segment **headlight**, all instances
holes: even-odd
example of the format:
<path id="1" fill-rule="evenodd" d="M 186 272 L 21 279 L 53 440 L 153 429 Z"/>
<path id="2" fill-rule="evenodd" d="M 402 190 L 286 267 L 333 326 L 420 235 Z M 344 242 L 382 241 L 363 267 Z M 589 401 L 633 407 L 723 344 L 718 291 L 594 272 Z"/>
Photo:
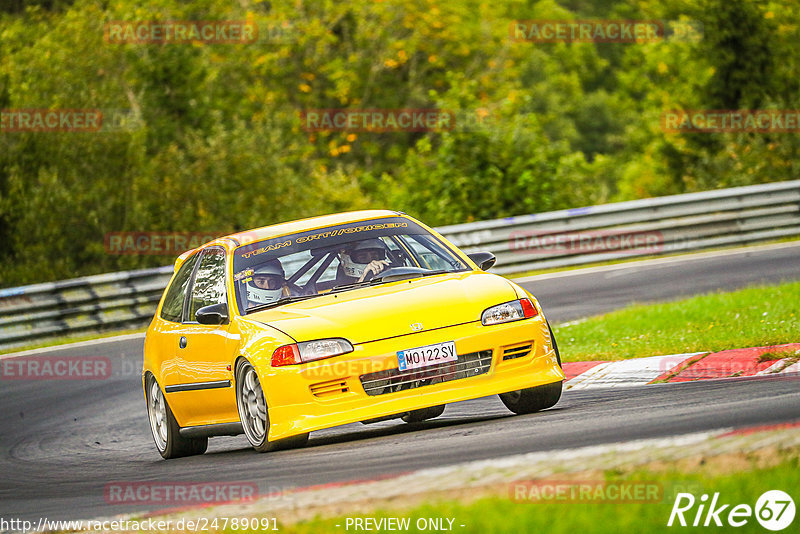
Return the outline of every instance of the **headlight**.
<path id="1" fill-rule="evenodd" d="M 533 317 L 538 315 L 538 311 L 531 301 L 526 298 L 505 303 L 488 308 L 482 314 L 481 319 L 482 325 L 491 325 L 515 321 Z"/>
<path id="2" fill-rule="evenodd" d="M 351 343 L 345 339 L 341 338 L 329 338 L 286 345 L 282 346 L 275 350 L 272 356 L 272 366 L 275 367 L 303 363 L 331 357 L 352 352 L 354 349 Z"/>

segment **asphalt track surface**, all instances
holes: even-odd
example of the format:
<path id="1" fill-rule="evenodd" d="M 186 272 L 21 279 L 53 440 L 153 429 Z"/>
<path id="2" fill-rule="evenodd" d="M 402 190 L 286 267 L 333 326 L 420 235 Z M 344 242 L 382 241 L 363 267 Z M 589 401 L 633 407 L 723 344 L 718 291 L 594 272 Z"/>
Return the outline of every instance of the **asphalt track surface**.
<path id="1" fill-rule="evenodd" d="M 565 392 L 555 408 L 528 416 L 512 416 L 496 396 L 450 405 L 439 419 L 414 425 L 391 421 L 366 426 L 355 424 L 313 433 L 306 448 L 267 454 L 254 453 L 243 436 L 211 439 L 206 455 L 163 462 L 155 450 L 145 412 L 140 378 L 142 339 L 130 339 L 80 347 L 66 347 L 47 354 L 63 356 L 107 356 L 112 362 L 112 376 L 104 380 L 62 381 L 0 381 L 0 517 L 32 520 L 93 518 L 158 509 L 148 505 L 110 505 L 104 498 L 106 484 L 129 481 L 164 482 L 256 482 L 261 494 L 294 487 L 370 478 L 416 469 L 516 454 L 667 436 L 714 429 L 777 423 L 800 420 L 800 376 L 681 383 L 635 388 Z M 541 301 L 551 320 L 556 322 L 614 309 L 634 301 L 664 300 L 697 293 L 800 278 L 800 245 L 721 257 L 636 266 L 578 275 L 561 275 L 525 284 Z"/>

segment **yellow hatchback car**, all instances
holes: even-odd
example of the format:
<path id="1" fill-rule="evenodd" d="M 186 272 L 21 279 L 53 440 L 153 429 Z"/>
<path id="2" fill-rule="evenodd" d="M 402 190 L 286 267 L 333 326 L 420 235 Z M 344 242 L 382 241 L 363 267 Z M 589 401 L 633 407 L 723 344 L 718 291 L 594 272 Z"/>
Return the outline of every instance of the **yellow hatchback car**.
<path id="1" fill-rule="evenodd" d="M 274 225 L 217 239 L 177 258 L 173 275 L 145 336 L 143 376 L 145 399 L 155 444 L 164 459 L 204 453 L 210 436 L 245 434 L 251 445 L 260 452 L 305 444 L 311 431 L 344 424 L 401 418 L 407 422 L 419 422 L 442 414 L 445 404 L 497 394 L 511 411 L 521 415 L 552 407 L 560 398 L 564 376 L 555 340 L 536 298 L 506 278 L 485 272 L 496 260 L 488 251 L 467 255 L 429 227 L 399 212 L 374 210 L 330 215 Z"/>

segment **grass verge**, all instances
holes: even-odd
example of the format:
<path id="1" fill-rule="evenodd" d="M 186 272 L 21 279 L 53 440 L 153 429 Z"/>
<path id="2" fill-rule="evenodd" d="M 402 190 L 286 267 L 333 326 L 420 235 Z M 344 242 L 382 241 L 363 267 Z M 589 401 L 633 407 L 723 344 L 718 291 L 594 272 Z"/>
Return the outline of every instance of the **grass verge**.
<path id="1" fill-rule="evenodd" d="M 306 534 L 324 532 L 356 532 L 353 523 L 354 518 L 400 518 L 409 521 L 408 532 L 424 531 L 416 523 L 432 519 L 443 519 L 446 527 L 452 519 L 451 531 L 469 534 L 543 532 L 551 534 L 643 532 L 708 531 L 767 532 L 752 514 L 741 528 L 732 528 L 727 522 L 729 512 L 735 505 L 746 504 L 753 510 L 759 497 L 766 491 L 780 489 L 798 500 L 800 462 L 796 454 L 790 454 L 777 463 L 770 461 L 770 467 L 758 467 L 754 458 L 745 470 L 730 473 L 730 466 L 720 465 L 706 466 L 701 463 L 688 469 L 638 470 L 626 473 L 608 471 L 570 483 L 598 488 L 588 499 L 570 499 L 575 493 L 563 479 L 556 484 L 568 487 L 561 498 L 546 492 L 547 484 L 539 486 L 541 492 L 515 492 L 518 485 L 511 483 L 508 496 L 482 498 L 469 503 L 450 501 L 435 502 L 404 510 L 380 510 L 366 516 L 352 515 L 349 529 L 346 516 L 308 521 L 281 527 L 282 532 L 289 534 Z M 729 505 L 719 516 L 723 526 L 702 527 L 708 510 L 707 501 L 697 528 L 691 526 L 696 516 L 701 495 L 707 494 L 709 502 L 715 493 L 719 493 L 717 506 Z M 667 526 L 677 495 L 682 492 L 692 493 L 696 504 L 684 514 L 688 527 L 681 527 L 677 522 L 671 527 Z M 610 488 L 611 487 L 657 487 L 658 492 L 644 494 L 653 496 L 634 502 L 622 502 Z M 785 532 L 796 531 L 797 516 Z"/>
<path id="2" fill-rule="evenodd" d="M 589 319 L 553 326 L 563 361 L 618 360 L 649 356 L 772 345 L 800 341 L 800 312 L 797 305 L 800 300 L 800 282 L 790 282 L 777 285 L 757 286 L 731 292 L 702 295 L 674 302 L 633 306 Z"/>

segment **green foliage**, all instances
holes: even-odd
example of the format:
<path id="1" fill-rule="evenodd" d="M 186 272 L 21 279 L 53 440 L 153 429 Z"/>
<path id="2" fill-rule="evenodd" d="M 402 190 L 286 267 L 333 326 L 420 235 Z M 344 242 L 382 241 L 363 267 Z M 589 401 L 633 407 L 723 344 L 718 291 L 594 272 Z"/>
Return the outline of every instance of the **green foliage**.
<path id="1" fill-rule="evenodd" d="M 107 255 L 102 245 L 105 233 L 119 231 L 235 231 L 311 215 L 372 207 L 399 209 L 438 225 L 704 189 L 797 178 L 799 138 L 793 134 L 666 134 L 660 128 L 661 112 L 672 109 L 754 108 L 798 109 L 800 97 L 796 43 L 800 35 L 800 13 L 783 3 L 748 0 L 656 0 L 455 2 L 420 0 L 282 2 L 202 0 L 11 0 L 0 7 L 0 109 L 35 108 L 125 110 L 132 127 L 94 132 L 0 132 L 0 287 L 169 263 L 172 257 Z M 694 41 L 668 40 L 651 43 L 528 43 L 509 40 L 509 20 L 546 18 L 695 20 L 703 24 L 704 38 Z M 307 132 L 298 117 L 302 110 L 323 108 L 442 108 L 455 113 L 456 127 L 445 132 Z M 258 23 L 260 40 L 246 44 L 117 44 L 104 41 L 104 27 L 109 21 L 246 20 Z"/>

